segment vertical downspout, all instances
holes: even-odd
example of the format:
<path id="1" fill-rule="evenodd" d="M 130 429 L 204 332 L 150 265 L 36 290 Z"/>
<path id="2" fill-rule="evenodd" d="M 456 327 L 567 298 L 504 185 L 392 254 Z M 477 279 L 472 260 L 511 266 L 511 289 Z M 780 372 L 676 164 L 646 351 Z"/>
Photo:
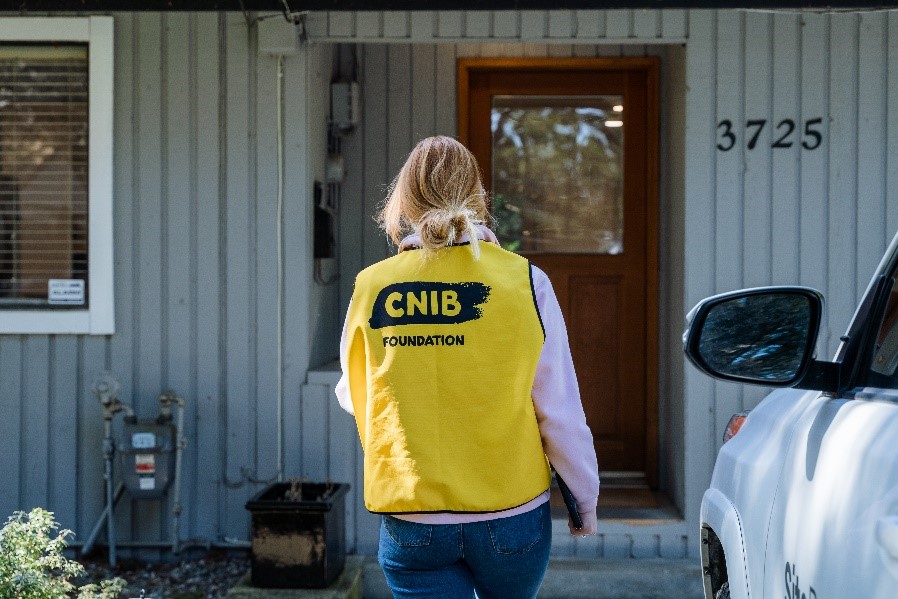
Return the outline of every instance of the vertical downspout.
<path id="1" fill-rule="evenodd" d="M 284 480 L 285 461 L 284 456 L 284 394 L 283 389 L 284 383 L 283 360 L 284 330 L 283 322 L 284 302 L 284 271 L 282 233 L 283 224 L 284 166 L 283 100 L 284 56 L 278 53 L 277 60 L 276 94 L 277 116 L 277 197 L 276 233 L 277 253 L 277 355 L 276 359 L 277 381 L 277 478 L 279 482 Z"/>

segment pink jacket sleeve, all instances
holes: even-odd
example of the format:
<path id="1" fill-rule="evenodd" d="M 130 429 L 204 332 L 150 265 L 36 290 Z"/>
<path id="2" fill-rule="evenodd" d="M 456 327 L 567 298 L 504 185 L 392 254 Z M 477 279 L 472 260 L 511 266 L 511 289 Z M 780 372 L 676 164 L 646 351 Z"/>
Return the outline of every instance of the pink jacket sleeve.
<path id="1" fill-rule="evenodd" d="M 587 425 L 562 312 L 548 276 L 534 265 L 533 270 L 534 293 L 546 335 L 544 346 L 538 362 L 532 396 L 545 452 L 554 468 L 567 483 L 578 503 L 578 511 L 584 512 L 595 510 L 599 491 L 599 480 L 597 460 L 591 431 Z"/>

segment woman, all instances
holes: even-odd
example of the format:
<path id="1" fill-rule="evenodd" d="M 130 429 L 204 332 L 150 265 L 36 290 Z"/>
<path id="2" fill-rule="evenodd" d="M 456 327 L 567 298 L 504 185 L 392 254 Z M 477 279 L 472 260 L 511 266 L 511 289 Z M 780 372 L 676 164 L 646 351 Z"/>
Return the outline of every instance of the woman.
<path id="1" fill-rule="evenodd" d="M 599 479 L 592 437 L 585 420 L 561 312 L 547 276 L 522 257 L 500 248 L 492 231 L 482 225 L 489 218 L 486 198 L 475 157 L 460 143 L 450 137 L 431 137 L 418 142 L 394 181 L 379 220 L 398 248 L 399 254 L 363 270 L 357 277 L 341 341 L 342 377 L 336 390 L 341 405 L 355 416 L 364 452 L 364 496 L 367 509 L 383 515 L 378 558 L 394 596 L 446 598 L 534 598 L 547 568 L 551 538 L 549 460 L 572 490 L 583 525 L 578 530 L 569 522 L 571 535 L 595 535 Z"/>

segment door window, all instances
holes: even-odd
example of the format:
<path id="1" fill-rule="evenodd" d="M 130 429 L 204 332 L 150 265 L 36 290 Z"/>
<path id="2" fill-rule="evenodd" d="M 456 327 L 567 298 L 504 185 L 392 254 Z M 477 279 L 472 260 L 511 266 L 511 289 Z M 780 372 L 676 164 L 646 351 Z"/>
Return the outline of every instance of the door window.
<path id="1" fill-rule="evenodd" d="M 867 386 L 887 387 L 891 388 L 898 387 L 898 287 L 895 283 L 896 272 L 891 272 L 891 289 L 881 323 L 877 334 L 867 382 Z"/>
<path id="2" fill-rule="evenodd" d="M 623 97 L 619 95 L 599 96 L 550 96 L 494 95 L 491 108 L 493 213 L 500 242 L 507 250 L 531 253 L 619 254 L 623 252 L 624 235 L 623 152 L 624 144 Z"/>

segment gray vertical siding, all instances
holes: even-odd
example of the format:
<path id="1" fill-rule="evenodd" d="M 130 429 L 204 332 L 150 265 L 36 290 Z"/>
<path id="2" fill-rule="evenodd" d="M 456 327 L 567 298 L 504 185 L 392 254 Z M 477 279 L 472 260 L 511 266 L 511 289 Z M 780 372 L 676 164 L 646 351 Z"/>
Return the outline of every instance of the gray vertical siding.
<path id="1" fill-rule="evenodd" d="M 688 123 L 687 128 L 687 210 L 687 269 L 696 275 L 685 285 L 689 303 L 707 294 L 745 286 L 797 283 L 818 287 L 828 296 L 827 317 L 820 347 L 821 354 L 831 355 L 886 245 L 898 227 L 893 169 L 889 167 L 897 118 L 889 108 L 898 94 L 894 84 L 896 53 L 888 51 L 898 37 L 894 12 L 822 14 L 693 11 L 690 15 Z M 801 147 L 806 121 L 820 117 L 823 141 L 816 151 Z M 730 118 L 738 141 L 730 152 L 718 151 L 715 144 L 724 143 L 718 123 Z M 754 149 L 747 149 L 745 120 L 764 119 L 766 123 Z M 797 124 L 788 148 L 770 148 L 787 127 L 776 128 L 786 118 Z M 732 405 L 752 404 L 763 391 L 745 389 L 746 395 Z M 718 407 L 723 394 L 734 386 L 722 384 L 717 394 Z"/>
<path id="2" fill-rule="evenodd" d="M 300 476 L 299 393 L 307 369 L 336 355 L 336 285 L 316 285 L 311 274 L 311 180 L 322 177 L 326 149 L 331 47 L 308 47 L 284 58 L 285 186 L 283 217 L 284 326 L 277 331 L 277 135 L 276 106 L 277 58 L 256 48 L 256 32 L 240 14 L 135 13 L 115 15 L 115 197 L 114 202 L 116 333 L 111 336 L 0 336 L 0 437 L 6 442 L 0 463 L 5 482 L 0 497 L 0 515 L 40 505 L 52 509 L 63 526 L 76 530 L 76 542 L 86 537 L 103 507 L 102 413 L 90 387 L 100 373 L 109 370 L 122 382 L 122 396 L 143 420 L 157 416 L 159 392 L 171 388 L 184 397 L 187 446 L 183 461 L 181 538 L 216 542 L 228 538 L 248 540 L 248 519 L 243 502 L 278 474 L 278 428 L 284 426 L 284 476 Z M 170 504 L 157 501 L 130 501 L 126 495 L 118 506 L 118 540 L 167 541 L 171 532 Z M 280 347 L 283 365 L 284 420 L 279 423 L 277 355 Z"/>

